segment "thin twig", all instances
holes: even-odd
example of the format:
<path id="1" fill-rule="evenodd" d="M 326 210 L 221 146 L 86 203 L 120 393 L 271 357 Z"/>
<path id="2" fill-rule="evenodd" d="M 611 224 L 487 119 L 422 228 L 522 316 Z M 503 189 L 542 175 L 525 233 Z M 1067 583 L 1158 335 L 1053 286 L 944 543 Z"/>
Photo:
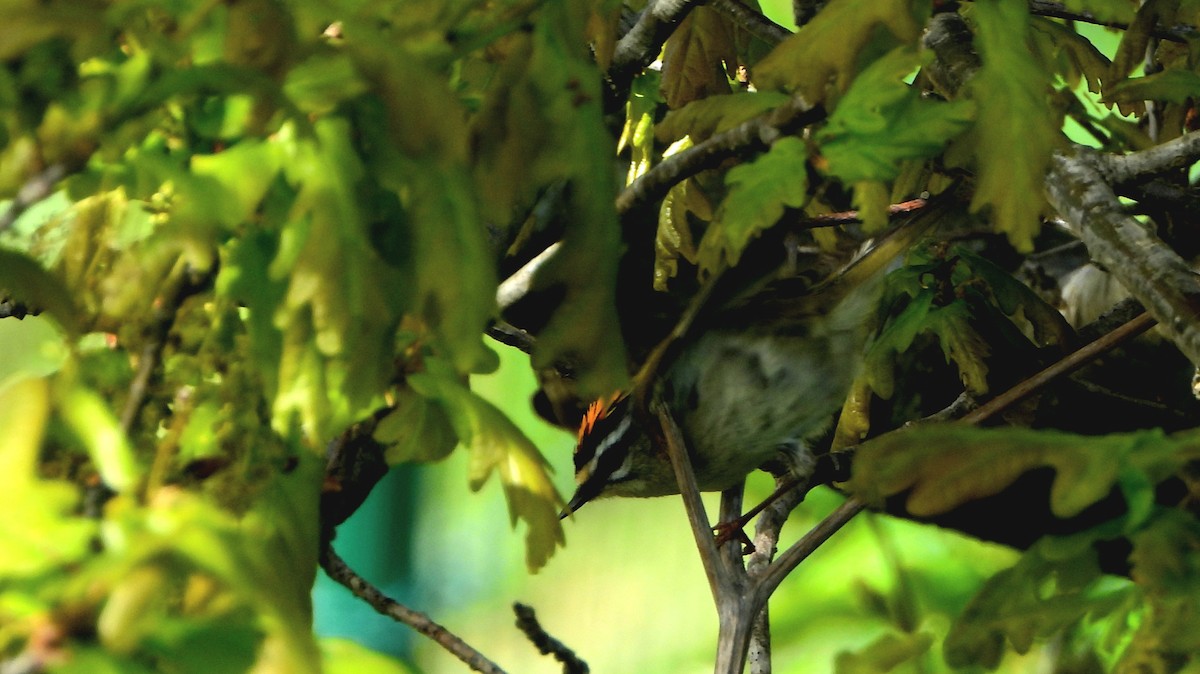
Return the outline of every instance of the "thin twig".
<path id="1" fill-rule="evenodd" d="M 1118 328 L 1073 352 L 1032 376 L 1020 382 L 961 418 L 959 422 L 967 424 L 978 424 L 992 417 L 1055 380 L 1081 367 L 1106 352 L 1148 330 L 1156 324 L 1156 320 L 1148 313 L 1142 313 Z"/>
<path id="2" fill-rule="evenodd" d="M 589 666 L 570 649 L 561 642 L 550 635 L 542 628 L 532 607 L 519 603 L 513 603 L 513 609 L 517 619 L 516 625 L 543 655 L 550 655 L 563 664 L 563 674 L 589 674 Z"/>
<path id="3" fill-rule="evenodd" d="M 58 184 L 68 173 L 68 167 L 61 163 L 56 163 L 28 178 L 10 204 L 8 209 L 0 217 L 0 231 L 4 231 L 13 225 L 20 216 L 31 207 L 53 194 Z"/>
<path id="4" fill-rule="evenodd" d="M 862 222 L 858 209 L 817 215 L 807 218 L 799 224 L 803 227 L 824 227 Z M 927 206 L 929 202 L 923 198 L 918 198 L 893 204 L 887 206 L 887 212 L 889 216 L 905 215 L 913 213 Z"/>
<path id="5" fill-rule="evenodd" d="M 754 590 L 765 599 L 770 596 L 782 581 L 788 575 L 805 559 L 855 516 L 866 508 L 866 503 L 856 497 L 851 497 L 832 512 L 779 557 L 758 580 Z"/>
<path id="6" fill-rule="evenodd" d="M 349 589 L 354 595 L 365 601 L 378 612 L 412 628 L 419 633 L 433 640 L 472 669 L 485 674 L 504 674 L 504 671 L 456 635 L 434 621 L 422 612 L 411 609 L 391 598 L 356 572 L 333 550 L 332 546 L 327 545 L 321 550 L 320 565 L 330 578 Z"/>
<path id="7" fill-rule="evenodd" d="M 199 273 L 193 272 L 186 264 L 181 264 L 179 270 L 169 278 L 167 291 L 155 300 L 153 308 L 153 322 L 148 331 L 146 343 L 143 347 L 137 371 L 130 385 L 128 396 L 120 418 L 120 426 L 125 434 L 129 434 L 148 395 L 150 380 L 158 368 L 167 339 L 176 319 L 179 310 L 185 300 L 204 289 L 215 276 L 214 269 Z"/>
<path id="8" fill-rule="evenodd" d="M 1078 12 L 1070 10 L 1061 3 L 1044 0 L 1030 0 L 1029 5 L 1030 14 L 1075 21 L 1124 30 L 1129 29 L 1129 24 L 1117 21 L 1103 20 L 1087 12 Z M 1154 26 L 1149 33 L 1154 37 L 1180 43 L 1187 43 L 1190 36 L 1195 38 L 1197 31 L 1193 26 L 1166 27 Z"/>

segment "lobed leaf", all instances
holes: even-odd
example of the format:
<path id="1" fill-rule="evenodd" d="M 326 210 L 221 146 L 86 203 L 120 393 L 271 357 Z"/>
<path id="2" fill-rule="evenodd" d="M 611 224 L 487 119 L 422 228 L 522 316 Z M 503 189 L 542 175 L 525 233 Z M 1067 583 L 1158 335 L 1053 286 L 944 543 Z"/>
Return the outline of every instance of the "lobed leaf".
<path id="1" fill-rule="evenodd" d="M 1183 435 L 1171 439 L 1156 431 L 1093 437 L 1024 428 L 980 429 L 954 425 L 932 425 L 882 436 L 864 445 L 856 457 L 851 489 L 872 502 L 910 490 L 906 506 L 914 515 L 929 516 L 947 512 L 967 502 L 999 493 L 1028 471 L 1041 467 L 1053 467 L 1057 473 L 1050 492 L 1050 508 L 1057 517 L 1070 518 L 1105 497 L 1117 483 L 1124 469 L 1147 471 L 1146 467 L 1138 468 L 1139 455 L 1148 454 L 1177 467 L 1197 452 L 1194 437 Z"/>
<path id="2" fill-rule="evenodd" d="M 796 137 L 785 137 L 775 142 L 769 151 L 753 161 L 734 167 L 725 175 L 729 191 L 701 241 L 698 258 L 701 272 L 712 273 L 727 265 L 735 265 L 742 251 L 752 238 L 773 225 L 783 216 L 785 208 L 802 208 L 808 201 L 807 168 L 808 152 L 804 142 Z"/>
<path id="3" fill-rule="evenodd" d="M 975 152 L 978 180 L 971 206 L 972 210 L 990 209 L 995 230 L 1008 234 L 1009 241 L 1020 251 L 1031 251 L 1033 238 L 1040 229 L 1040 214 L 1045 208 L 1043 184 L 1053 148 L 1062 140 L 1060 116 L 1052 110 L 1047 98 L 1050 87 L 1047 71 L 1033 58 L 1027 44 L 1029 38 L 1027 5 L 1020 0 L 998 0 L 976 5 L 974 15 L 978 24 L 976 44 L 984 65 L 968 85 L 968 95 L 976 104 L 975 124 L 968 137 Z"/>
<path id="4" fill-rule="evenodd" d="M 731 93 L 729 79 L 734 73 L 738 64 L 733 21 L 731 17 L 712 8 L 699 6 L 689 12 L 672 33 L 664 46 L 661 88 L 666 105 L 673 110 L 695 101 Z"/>
<path id="5" fill-rule="evenodd" d="M 1172 69 L 1140 77 L 1123 80 L 1105 90 L 1104 101 L 1114 103 L 1139 103 L 1143 101 L 1165 101 L 1175 103 L 1184 103 L 1200 95 L 1200 74 L 1187 70 Z"/>
<path id="6" fill-rule="evenodd" d="M 714 134 L 725 131 L 768 111 L 788 101 L 789 96 L 776 92 L 755 92 L 739 95 L 715 96 L 693 101 L 680 108 L 671 110 L 655 128 L 657 140 L 664 142 L 674 142 L 687 136 L 694 143 L 701 142 Z"/>
<path id="7" fill-rule="evenodd" d="M 914 3 L 907 0 L 832 0 L 814 18 L 785 40 L 754 67 L 754 81 L 759 90 L 784 89 L 801 93 L 810 104 L 818 104 L 846 90 L 854 79 L 867 52 L 877 55 L 901 44 L 915 44 L 921 33 L 921 27 L 930 8 L 924 3 Z"/>
<path id="8" fill-rule="evenodd" d="M 557 547 L 565 542 L 557 512 L 566 505 L 550 481 L 547 471 L 549 465 L 529 440 L 504 414 L 468 389 L 445 361 L 432 357 L 425 360 L 426 371 L 411 375 L 408 380 L 416 392 L 441 406 L 459 440 L 470 452 L 469 484 L 472 490 L 479 490 L 494 472 L 498 472 L 508 505 L 510 522 L 514 527 L 519 519 L 526 522 L 526 564 L 532 573 L 543 566 Z"/>
<path id="9" fill-rule="evenodd" d="M 902 160 L 929 157 L 937 154 L 952 139 L 968 128 L 974 113 L 974 105 L 969 101 L 935 102 L 924 99 L 918 90 L 903 81 L 922 63 L 914 48 L 903 46 L 895 49 L 873 63 L 854 79 L 846 93 L 838 102 L 826 125 L 815 135 L 826 165 L 826 170 L 847 184 L 863 181 L 891 181 L 898 176 Z"/>

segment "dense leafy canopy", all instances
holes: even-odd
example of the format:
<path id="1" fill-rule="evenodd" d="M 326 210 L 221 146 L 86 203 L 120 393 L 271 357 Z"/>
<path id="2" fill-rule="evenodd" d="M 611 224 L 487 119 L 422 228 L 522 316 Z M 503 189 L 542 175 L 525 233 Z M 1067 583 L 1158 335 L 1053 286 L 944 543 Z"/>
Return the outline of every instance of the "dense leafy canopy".
<path id="1" fill-rule="evenodd" d="M 1117 155 L 1166 143 L 1197 127 L 1200 2 L 1075 0 L 1034 15 L 1023 0 L 944 3 L 919 0 L 833 0 L 791 35 L 758 14 L 760 3 L 432 0 L 408 3 L 287 0 L 0 0 L 0 427 L 0 668 L 26 662 L 24 671 L 405 671 L 400 664 L 349 643 L 313 638 L 310 592 L 328 530 L 321 520 L 321 497 L 358 488 L 324 472 L 327 446 L 358 436 L 377 443 L 387 464 L 437 462 L 455 451 L 468 453 L 467 491 L 498 475 L 513 526 L 522 523 L 528 569 L 541 569 L 565 540 L 546 459 L 503 410 L 471 390 L 470 377 L 498 367 L 488 329 L 524 342 L 560 423 L 583 403 L 628 387 L 632 371 L 705 282 L 762 264 L 758 244 L 833 256 L 903 215 L 902 202 L 930 208 L 961 246 L 922 246 L 889 278 L 878 331 L 839 420 L 832 446 L 840 450 L 947 406 L 959 393 L 985 399 L 1060 357 L 1077 337 L 1021 264 L 1065 243 L 1042 187 L 1055 155 L 1077 141 Z M 905 623 L 837 660 L 837 672 L 993 666 L 1053 639 L 1062 664 L 1125 671 L 1179 671 L 1199 668 L 1200 526 L 1195 519 L 1196 412 L 1182 387 L 1153 382 L 1131 393 L 1121 379 L 1093 384 L 1155 411 L 1085 422 L 1060 390 L 1010 411 L 1006 430 L 944 425 L 885 435 L 858 450 L 848 491 L 910 517 L 936 517 L 1010 491 L 1049 469 L 1054 479 L 1025 497 L 1046 502 L 1048 520 L 1072 520 L 1120 497 L 1121 514 L 1032 534 L 1019 563 L 988 580 L 949 630 Z M 1182 254 L 1194 253 L 1196 181 L 1184 171 L 1149 171 L 1124 192 Z M 497 285 L 556 241 L 559 247 L 526 284 L 523 303 L 497 302 Z M 932 23 L 951 14 L 968 28 L 958 52 L 932 44 Z M 1116 571 L 1099 555 L 1116 541 L 1124 546 Z M 1160 366 L 1173 383 L 1178 359 Z"/>

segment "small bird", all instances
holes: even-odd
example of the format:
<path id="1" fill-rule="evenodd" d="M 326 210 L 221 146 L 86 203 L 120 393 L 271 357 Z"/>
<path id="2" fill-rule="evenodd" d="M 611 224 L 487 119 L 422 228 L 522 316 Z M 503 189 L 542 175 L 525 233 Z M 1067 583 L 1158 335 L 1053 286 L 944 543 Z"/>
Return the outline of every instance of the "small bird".
<path id="1" fill-rule="evenodd" d="M 816 464 L 811 444 L 826 432 L 857 374 L 881 290 L 884 268 L 925 230 L 920 216 L 889 234 L 840 273 L 796 297 L 794 283 L 777 282 L 699 322 L 659 380 L 659 393 L 683 432 L 699 488 L 703 491 L 728 490 L 757 468 L 804 479 Z M 679 493 L 675 474 L 665 451 L 656 447 L 633 414 L 633 398 L 627 394 L 592 403 L 580 424 L 574 457 L 577 489 L 564 512 L 564 517 L 595 498 L 608 496 L 649 497 Z"/>

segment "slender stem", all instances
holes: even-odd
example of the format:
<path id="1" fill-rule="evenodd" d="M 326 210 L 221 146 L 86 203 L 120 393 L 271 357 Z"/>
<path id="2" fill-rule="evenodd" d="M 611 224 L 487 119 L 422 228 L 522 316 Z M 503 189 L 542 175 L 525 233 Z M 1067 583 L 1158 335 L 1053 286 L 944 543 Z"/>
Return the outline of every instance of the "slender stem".
<path id="1" fill-rule="evenodd" d="M 650 408 L 657 416 L 665 437 L 667 451 L 673 467 L 688 516 L 689 521 L 714 598 L 720 604 L 721 567 L 719 553 L 713 538 L 711 526 L 701 498 L 699 489 L 681 432 L 666 405 L 659 400 L 655 400 Z"/>
<path id="2" fill-rule="evenodd" d="M 770 596 L 786 576 L 814 551 L 855 516 L 866 508 L 866 503 L 856 497 L 852 497 L 842 504 L 779 557 L 759 580 L 754 590 L 765 599 Z"/>
<path id="3" fill-rule="evenodd" d="M 330 578 L 349 589 L 356 596 L 364 600 L 378 612 L 412 628 L 419 633 L 433 640 L 473 670 L 487 674 L 505 674 L 503 670 L 456 635 L 421 612 L 411 609 L 388 596 L 352 569 L 330 546 L 326 545 L 321 551 L 320 564 Z"/>
<path id="4" fill-rule="evenodd" d="M 1066 356 L 1039 372 L 1015 385 L 961 418 L 959 422 L 967 424 L 977 424 L 992 417 L 1022 399 L 1042 388 L 1056 379 L 1077 369 L 1104 353 L 1148 330 L 1156 324 L 1156 320 L 1148 313 L 1142 313 L 1125 324 Z"/>

